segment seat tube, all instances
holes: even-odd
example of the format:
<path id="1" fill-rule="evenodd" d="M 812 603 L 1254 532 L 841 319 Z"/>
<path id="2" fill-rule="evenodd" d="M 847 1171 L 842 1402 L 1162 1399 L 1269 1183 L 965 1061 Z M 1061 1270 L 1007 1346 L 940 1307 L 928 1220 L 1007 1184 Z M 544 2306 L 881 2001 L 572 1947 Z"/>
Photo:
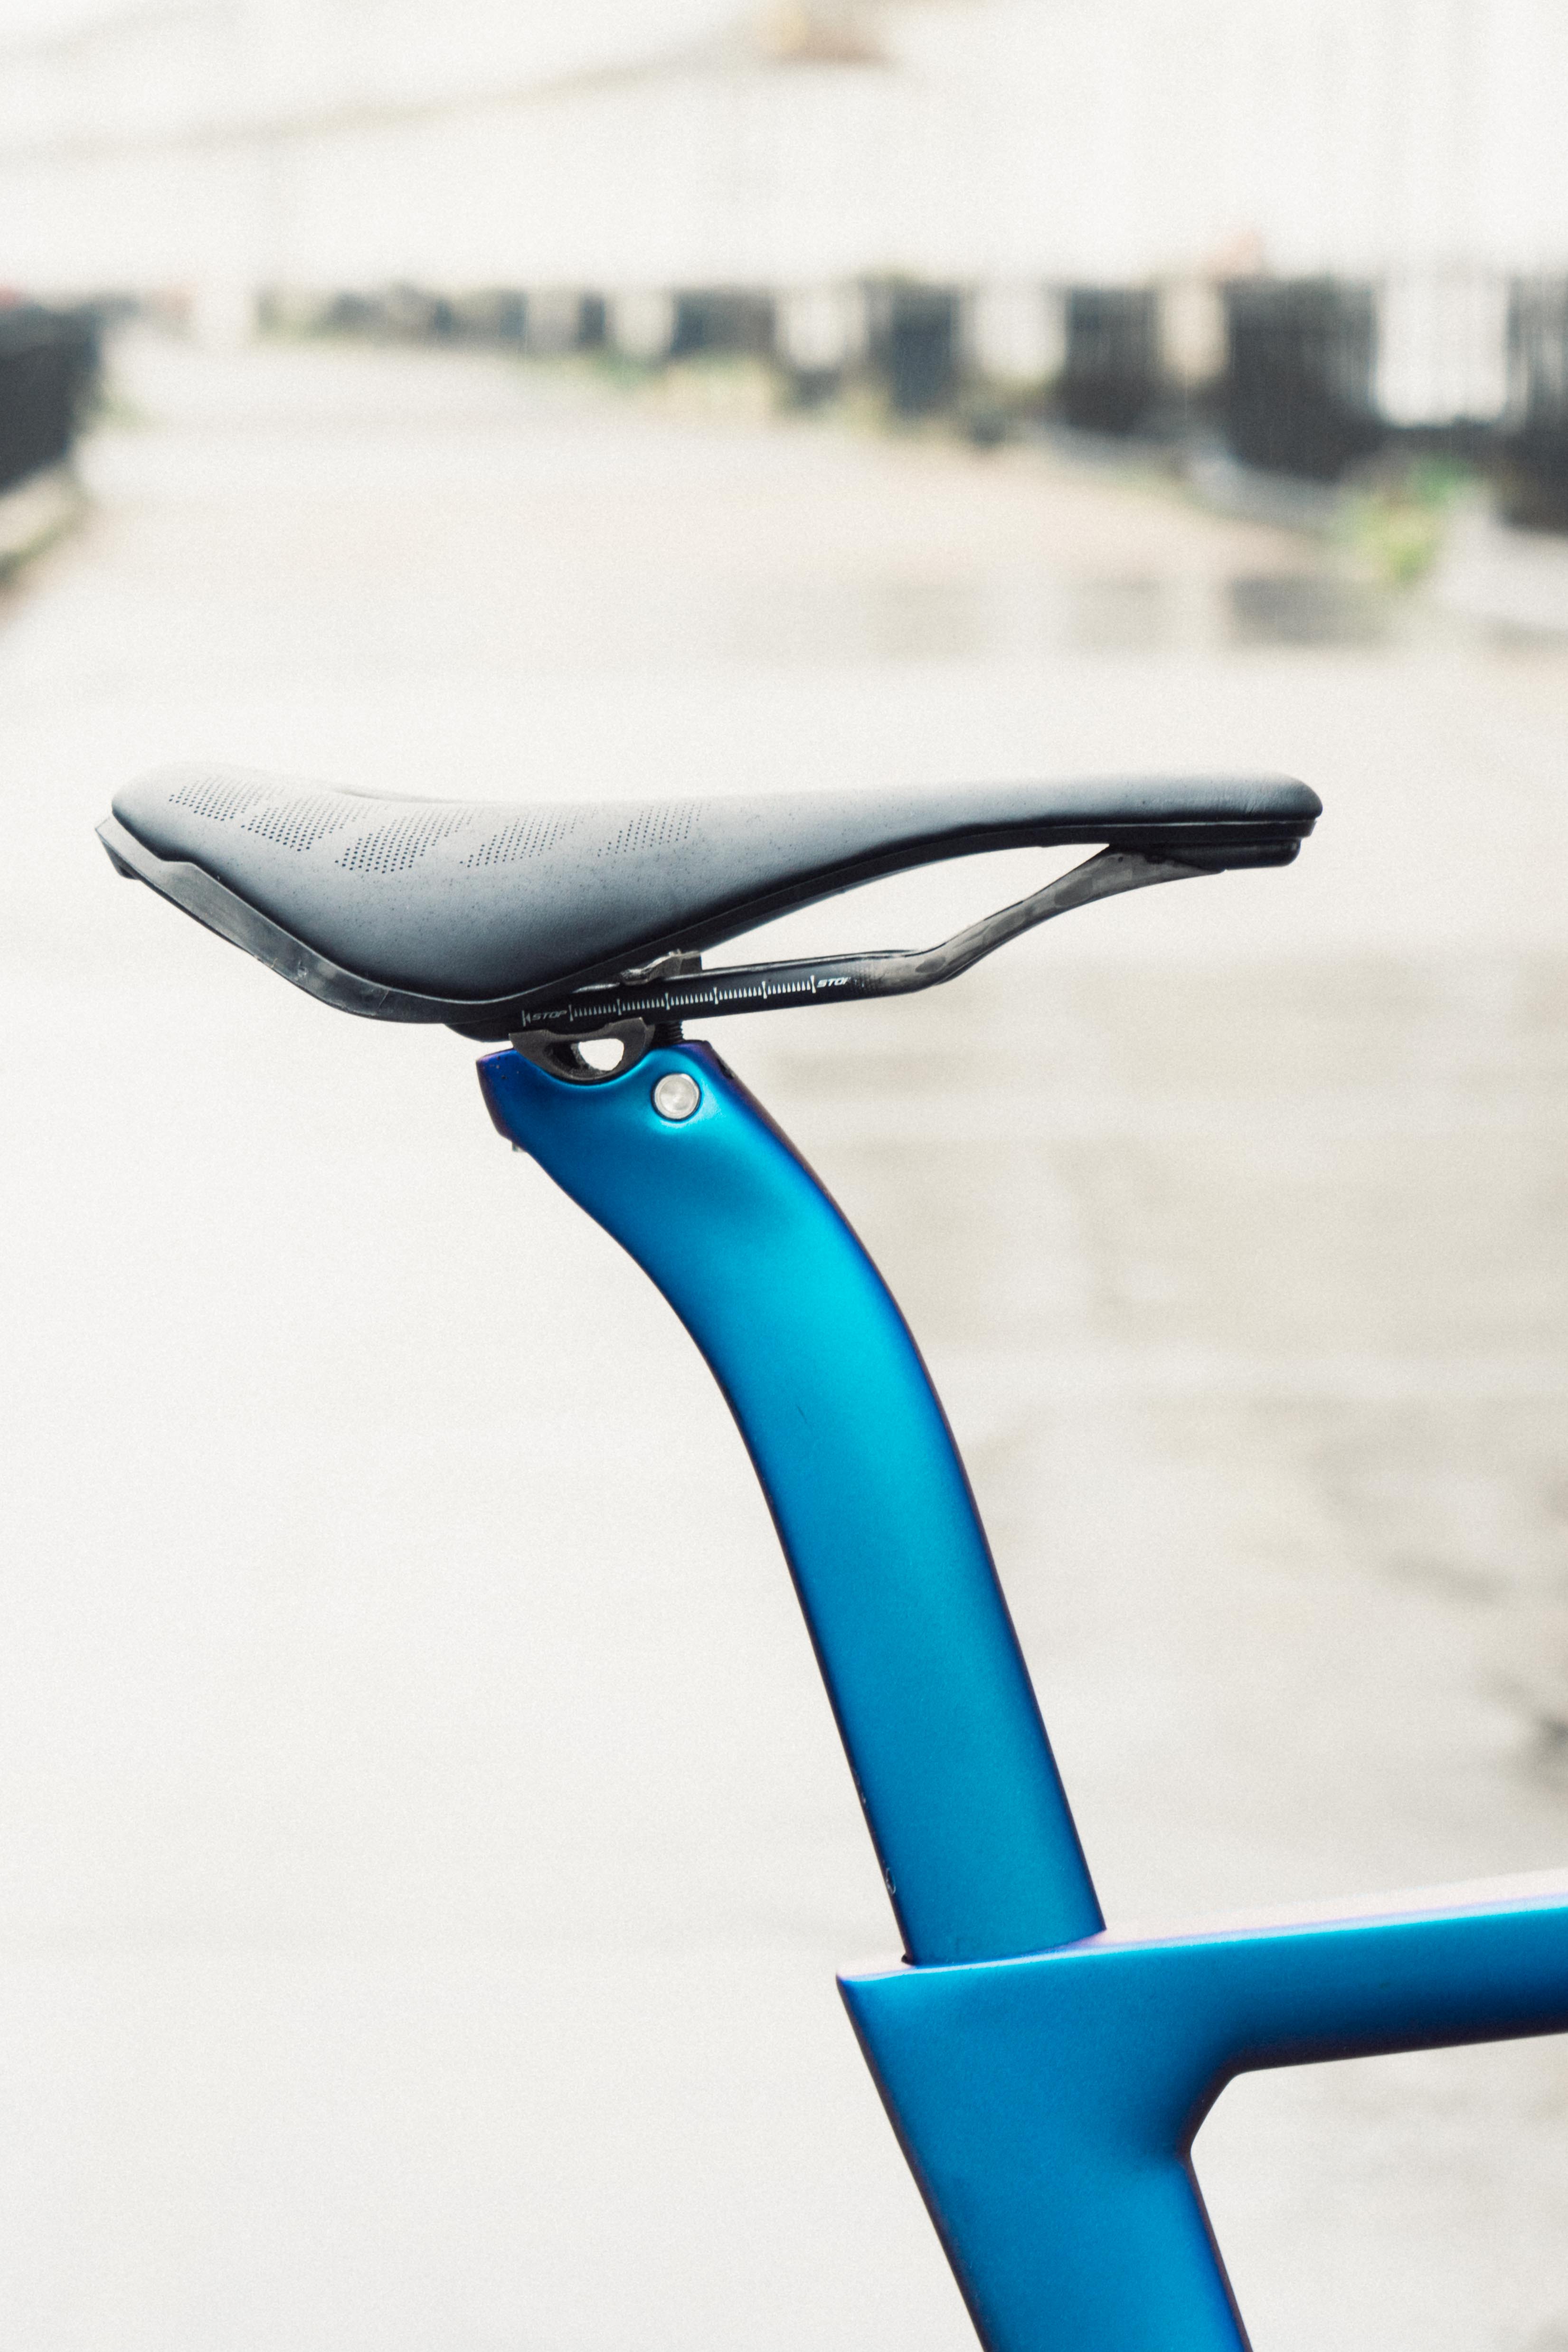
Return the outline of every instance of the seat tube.
<path id="1" fill-rule="evenodd" d="M 625 1075 L 590 1085 L 558 1078 L 511 1051 L 485 1057 L 479 1071 L 493 1120 L 630 1253 L 670 1303 L 708 1361 L 738 1423 L 781 1537 L 910 1959 L 925 1964 L 1001 1958 L 1058 1947 L 1099 1930 L 1103 1922 L 1027 1673 L 952 1435 L 907 1325 L 863 1246 L 790 1142 L 708 1046 L 658 1046 Z M 684 1118 L 660 1116 L 654 1089 L 677 1072 L 694 1081 L 697 1105 Z"/>

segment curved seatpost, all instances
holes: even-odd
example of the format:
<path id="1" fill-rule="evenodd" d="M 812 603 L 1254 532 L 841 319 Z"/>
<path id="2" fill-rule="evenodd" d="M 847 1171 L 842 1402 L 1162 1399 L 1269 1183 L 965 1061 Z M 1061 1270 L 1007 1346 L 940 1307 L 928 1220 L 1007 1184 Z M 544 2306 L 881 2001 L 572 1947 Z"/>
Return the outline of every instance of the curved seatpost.
<path id="1" fill-rule="evenodd" d="M 708 1046 L 658 1046 L 627 1073 L 591 1086 L 567 1083 L 509 1050 L 480 1061 L 480 1080 L 494 1121 L 631 1254 L 677 1311 L 713 1370 L 742 1432 L 780 1533 L 909 1957 L 921 1964 L 999 1958 L 1058 1948 L 1100 1930 L 1102 1919 L 1027 1674 L 952 1436 L 910 1332 L 864 1247 L 795 1149 Z M 697 1104 L 686 1117 L 660 1116 L 654 1091 L 677 1073 L 690 1080 Z"/>

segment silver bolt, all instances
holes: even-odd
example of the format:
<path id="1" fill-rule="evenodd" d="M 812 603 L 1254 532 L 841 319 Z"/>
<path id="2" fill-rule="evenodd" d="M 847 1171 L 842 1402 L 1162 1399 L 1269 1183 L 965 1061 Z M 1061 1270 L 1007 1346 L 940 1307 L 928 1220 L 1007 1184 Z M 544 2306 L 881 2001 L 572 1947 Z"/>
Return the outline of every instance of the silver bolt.
<path id="1" fill-rule="evenodd" d="M 668 1072 L 658 1081 L 652 1091 L 653 1106 L 660 1117 L 673 1122 L 683 1121 L 692 1116 L 700 1103 L 700 1090 L 695 1080 L 685 1072 Z"/>

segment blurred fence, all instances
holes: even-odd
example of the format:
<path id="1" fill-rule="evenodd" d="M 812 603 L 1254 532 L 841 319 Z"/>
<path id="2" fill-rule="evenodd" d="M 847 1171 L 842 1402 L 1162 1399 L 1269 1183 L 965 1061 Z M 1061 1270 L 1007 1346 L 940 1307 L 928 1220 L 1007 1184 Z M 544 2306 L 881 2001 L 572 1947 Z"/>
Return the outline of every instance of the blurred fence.
<path id="1" fill-rule="evenodd" d="M 1511 520 L 1541 528 L 1568 529 L 1568 278 L 1521 280 L 1511 289 L 1508 320 L 1509 395 L 1506 425 L 1500 436 L 1500 477 L 1504 510 Z"/>
<path id="2" fill-rule="evenodd" d="M 676 298 L 669 338 L 669 356 L 679 358 L 700 354 L 766 354 L 772 352 L 773 330 L 773 305 L 765 295 L 721 289 L 717 291 L 687 293 Z"/>
<path id="3" fill-rule="evenodd" d="M 1161 390 L 1157 299 L 1152 289 L 1074 288 L 1065 297 L 1063 365 L 1056 387 L 1056 406 L 1064 422 L 1075 429 L 1118 436 L 1133 433 L 1147 421 L 1159 398 Z"/>
<path id="4" fill-rule="evenodd" d="M 951 404 L 959 383 L 959 299 L 952 289 L 909 284 L 896 284 L 870 289 L 865 341 L 871 366 L 882 377 L 894 413 L 906 418 L 934 414 Z"/>
<path id="5" fill-rule="evenodd" d="M 777 289 L 521 289 L 440 296 L 399 287 L 379 294 L 266 295 L 261 321 L 281 331 L 355 331 L 395 339 L 480 341 L 545 357 L 602 349 L 648 369 L 684 360 L 744 358 L 773 369 L 797 399 L 819 399 L 853 382 L 874 387 L 895 416 L 913 419 L 953 413 L 984 439 L 1049 422 L 1098 436 L 1219 440 L 1243 467 L 1319 483 L 1335 483 L 1382 446 L 1448 449 L 1497 476 L 1507 512 L 1521 522 L 1568 530 L 1568 278 L 1509 279 L 1470 271 L 1370 281 L 1247 278 L 1219 285 L 967 287 L 891 280 Z"/>
<path id="6" fill-rule="evenodd" d="M 95 315 L 87 311 L 56 311 L 38 306 L 20 304 L 0 310 L 0 493 L 68 456 L 98 379 L 100 331 Z"/>
<path id="7" fill-rule="evenodd" d="M 1246 279 L 1226 288 L 1226 362 L 1220 400 L 1226 439 L 1232 455 L 1247 466 L 1316 481 L 1335 482 L 1352 462 L 1375 448 L 1385 434 L 1373 400 L 1377 349 L 1375 298 L 1372 287 L 1331 280 L 1291 282 Z"/>

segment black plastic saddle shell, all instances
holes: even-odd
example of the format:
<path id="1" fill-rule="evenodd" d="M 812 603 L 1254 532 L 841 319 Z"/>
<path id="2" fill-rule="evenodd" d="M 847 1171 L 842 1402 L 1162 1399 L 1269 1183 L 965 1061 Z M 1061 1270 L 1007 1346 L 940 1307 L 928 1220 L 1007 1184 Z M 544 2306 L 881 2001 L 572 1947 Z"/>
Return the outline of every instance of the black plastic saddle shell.
<path id="1" fill-rule="evenodd" d="M 100 834 L 119 871 L 143 880 L 192 916 L 326 1003 L 372 1018 L 446 1024 L 476 1039 L 505 1038 L 535 1003 L 677 953 L 719 944 L 778 914 L 893 872 L 961 856 L 1026 845 L 1103 845 L 1205 869 L 1289 863 L 1321 810 L 1316 794 L 1294 780 L 1180 778 L 639 802 L 457 803 L 372 795 L 242 770 L 181 767 L 156 772 L 120 793 Z"/>

